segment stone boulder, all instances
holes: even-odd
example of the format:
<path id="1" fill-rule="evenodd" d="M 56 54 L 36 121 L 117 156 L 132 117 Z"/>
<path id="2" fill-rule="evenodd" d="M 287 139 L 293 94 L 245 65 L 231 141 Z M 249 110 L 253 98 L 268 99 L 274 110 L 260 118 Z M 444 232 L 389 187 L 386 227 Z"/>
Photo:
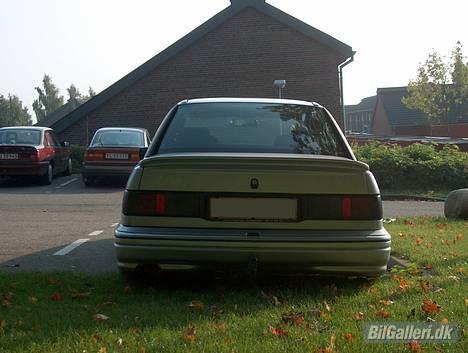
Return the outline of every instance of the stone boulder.
<path id="1" fill-rule="evenodd" d="M 444 213 L 447 218 L 455 218 L 468 220 L 468 188 L 463 189 L 455 190 L 449 193 L 445 202 Z"/>

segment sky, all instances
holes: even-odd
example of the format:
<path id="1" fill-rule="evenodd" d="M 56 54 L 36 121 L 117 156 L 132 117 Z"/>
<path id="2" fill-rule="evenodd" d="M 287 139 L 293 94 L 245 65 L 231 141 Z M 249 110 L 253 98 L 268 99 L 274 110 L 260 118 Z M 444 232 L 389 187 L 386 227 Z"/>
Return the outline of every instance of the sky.
<path id="1" fill-rule="evenodd" d="M 38 96 L 33 87 L 40 85 L 44 73 L 49 74 L 63 95 L 72 82 L 84 94 L 90 85 L 98 93 L 164 49 L 230 4 L 227 0 L 0 0 L 0 95 L 15 94 L 28 106 L 32 115 L 32 102 Z M 357 104 L 362 98 L 375 94 L 377 87 L 404 86 L 415 76 L 419 65 L 433 49 L 448 58 L 457 41 L 461 41 L 465 46 L 464 53 L 468 55 L 468 1 L 458 0 L 408 0 L 375 1 L 359 0 L 350 1 L 326 0 L 266 0 L 270 4 L 348 44 L 356 51 L 355 60 L 344 69 L 344 98 L 346 104 Z"/>

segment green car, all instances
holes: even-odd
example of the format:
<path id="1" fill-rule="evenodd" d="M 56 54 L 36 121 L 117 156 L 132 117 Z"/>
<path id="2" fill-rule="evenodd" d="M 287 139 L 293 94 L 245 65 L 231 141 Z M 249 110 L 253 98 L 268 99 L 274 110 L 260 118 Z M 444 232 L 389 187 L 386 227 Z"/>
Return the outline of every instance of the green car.
<path id="1" fill-rule="evenodd" d="M 347 275 L 376 276 L 385 272 L 391 249 L 391 239 L 382 222 L 382 207 L 379 188 L 367 164 L 357 161 L 343 134 L 328 111 L 319 104 L 295 100 L 218 98 L 182 101 L 169 111 L 158 130 L 144 158 L 133 171 L 124 194 L 121 222 L 115 232 L 115 246 L 119 268 L 125 272 L 147 265 L 155 265 L 162 269 L 182 269 L 235 270 L 245 268 L 276 273 L 321 273 Z"/>

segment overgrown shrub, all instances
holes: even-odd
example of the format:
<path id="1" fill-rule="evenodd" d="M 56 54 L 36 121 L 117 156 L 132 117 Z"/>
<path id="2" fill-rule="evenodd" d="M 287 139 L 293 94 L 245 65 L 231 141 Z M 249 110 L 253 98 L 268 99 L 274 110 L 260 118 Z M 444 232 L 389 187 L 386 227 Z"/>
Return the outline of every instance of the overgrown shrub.
<path id="1" fill-rule="evenodd" d="M 80 146 L 76 145 L 71 145 L 70 149 L 73 166 L 73 170 L 74 172 L 78 172 L 81 170 L 85 151 L 85 147 Z"/>
<path id="2" fill-rule="evenodd" d="M 376 143 L 371 143 L 364 145 L 354 145 L 353 150 L 358 160 L 368 163 L 370 168 L 382 189 L 393 190 L 442 190 L 468 187 L 468 153 L 460 151 L 456 145 L 447 145 L 438 151 L 435 144 L 415 144 L 405 147 Z"/>

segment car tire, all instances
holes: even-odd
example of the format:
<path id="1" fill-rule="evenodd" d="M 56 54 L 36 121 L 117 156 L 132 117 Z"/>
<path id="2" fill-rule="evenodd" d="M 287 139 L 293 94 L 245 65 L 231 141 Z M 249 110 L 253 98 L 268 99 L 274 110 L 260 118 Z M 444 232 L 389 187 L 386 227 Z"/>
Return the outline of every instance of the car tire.
<path id="1" fill-rule="evenodd" d="M 53 164 L 49 163 L 45 174 L 39 177 L 39 181 L 41 185 L 50 185 L 52 182 L 54 174 L 54 170 L 52 165 Z"/>
<path id="2" fill-rule="evenodd" d="M 72 162 L 71 158 L 68 158 L 67 162 L 65 163 L 67 163 L 66 168 L 63 174 L 66 176 L 70 176 L 72 173 L 73 168 L 72 167 Z"/>
<path id="3" fill-rule="evenodd" d="M 95 185 L 95 181 L 96 182 L 94 177 L 86 176 L 82 176 L 83 182 L 85 186 L 89 187 Z"/>

